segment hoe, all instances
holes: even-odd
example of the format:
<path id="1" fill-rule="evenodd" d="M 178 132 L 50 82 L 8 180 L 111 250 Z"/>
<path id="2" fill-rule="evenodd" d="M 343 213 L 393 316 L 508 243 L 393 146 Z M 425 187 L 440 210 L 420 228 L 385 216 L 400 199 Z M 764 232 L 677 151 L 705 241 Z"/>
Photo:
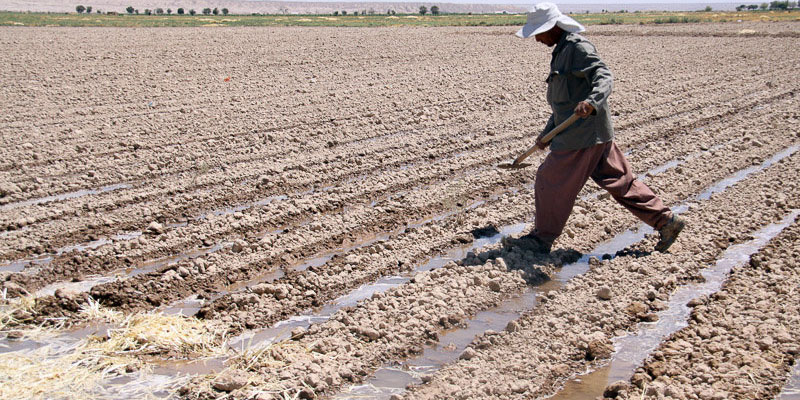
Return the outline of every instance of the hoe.
<path id="1" fill-rule="evenodd" d="M 514 160 L 513 163 L 503 163 L 497 166 L 503 169 L 521 169 L 530 166 L 530 163 L 523 163 L 524 160 L 538 149 L 538 145 L 534 145 Z M 575 122 L 580 117 L 576 114 L 572 114 L 569 118 L 557 126 L 545 135 L 541 140 L 543 143 L 547 143 L 553 139 L 558 134 Z"/>

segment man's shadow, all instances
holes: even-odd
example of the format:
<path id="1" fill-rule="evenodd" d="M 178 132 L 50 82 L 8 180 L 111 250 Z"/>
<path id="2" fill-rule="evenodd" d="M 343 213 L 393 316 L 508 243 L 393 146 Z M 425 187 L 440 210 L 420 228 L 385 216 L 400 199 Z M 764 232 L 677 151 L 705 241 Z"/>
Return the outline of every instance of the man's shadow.
<path id="1" fill-rule="evenodd" d="M 536 252 L 537 245 L 523 238 L 507 236 L 499 240 L 500 248 L 494 246 L 490 249 L 479 252 L 468 252 L 463 259 L 456 261 L 457 265 L 470 266 L 484 265 L 487 261 L 502 258 L 509 271 L 522 271 L 522 276 L 529 285 L 539 285 L 550 280 L 561 267 L 575 263 L 585 255 L 571 248 L 558 248 L 547 254 Z M 618 257 L 630 257 L 637 258 L 649 256 L 652 252 L 639 249 L 638 243 L 622 249 L 613 254 L 589 254 L 590 257 L 595 257 L 599 260 L 607 260 Z M 495 226 L 490 225 L 470 231 L 474 239 L 489 238 L 499 238 L 501 234 Z"/>
<path id="2" fill-rule="evenodd" d="M 462 259 L 455 263 L 465 266 L 473 266 L 482 265 L 491 260 L 502 259 L 509 271 L 522 271 L 522 276 L 529 285 L 538 285 L 550 280 L 559 267 L 576 262 L 581 258 L 582 254 L 574 249 L 557 249 L 547 254 L 537 252 L 535 243 L 519 238 L 508 236 L 500 238 L 501 234 L 495 226 L 491 225 L 474 230 L 470 232 L 475 239 L 487 238 L 498 239 L 500 247 L 492 244 L 492 248 L 478 252 L 470 252 Z"/>

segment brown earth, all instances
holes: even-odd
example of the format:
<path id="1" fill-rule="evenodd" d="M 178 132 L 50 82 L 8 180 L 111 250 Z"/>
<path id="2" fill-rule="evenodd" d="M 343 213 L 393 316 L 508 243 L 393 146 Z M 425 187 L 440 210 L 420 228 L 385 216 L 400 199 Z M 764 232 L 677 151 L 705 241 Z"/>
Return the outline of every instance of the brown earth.
<path id="1" fill-rule="evenodd" d="M 800 223 L 795 222 L 758 254 L 752 256 L 748 264 L 733 270 L 725 286 L 719 292 L 689 303 L 694 307 L 688 326 L 668 338 L 650 357 L 631 379 L 632 385 L 616 386 L 617 398 L 640 398 L 643 390 L 647 399 L 665 396 L 681 399 L 692 398 L 706 399 L 721 398 L 741 399 L 758 398 L 775 398 L 788 378 L 790 370 L 800 355 L 800 320 L 797 308 L 800 303 L 800 272 L 797 268 L 797 261 L 800 257 Z"/>
<path id="2" fill-rule="evenodd" d="M 0 258 L 7 262 L 51 255 L 53 261 L 2 274 L 8 297 L 97 274 L 120 274 L 117 281 L 97 285 L 86 292 L 41 296 L 32 310 L 14 314 L 19 328 L 52 321 L 81 323 L 76 313 L 89 296 L 124 312 L 152 310 L 197 294 L 206 301 L 197 316 L 226 324 L 230 333 L 268 327 L 388 275 L 408 274 L 432 257 L 471 243 L 475 229 L 522 222 L 532 217 L 534 168 L 513 172 L 495 168 L 527 147 L 548 116 L 543 94 L 549 51 L 535 42 L 514 38 L 512 28 L 346 29 L 308 28 L 156 29 L 0 29 L 3 90 L 0 101 L 9 112 L 0 117 Z M 764 225 L 798 207 L 797 153 L 704 201 L 691 199 L 714 183 L 800 143 L 797 81 L 784 78 L 794 70 L 799 49 L 791 45 L 800 23 L 656 26 L 596 27 L 587 33 L 615 74 L 615 92 L 611 99 L 618 142 L 642 177 L 671 207 L 692 200 L 686 216 L 690 226 L 669 254 L 650 254 L 654 238 L 645 239 L 610 261 L 600 262 L 523 314 L 509 332 L 491 332 L 476 338 L 468 353 L 404 395 L 410 398 L 533 397 L 552 394 L 567 378 L 609 358 L 608 339 L 652 316 L 675 287 L 697 278 L 699 269 Z M 235 398 L 278 385 L 287 393 L 331 395 L 350 382 L 360 382 L 385 363 L 404 360 L 477 313 L 552 277 L 556 269 L 638 223 L 634 217 L 589 183 L 551 257 L 535 257 L 522 247 L 492 245 L 348 309 L 257 359 L 237 375 L 250 377 L 247 387 L 232 389 Z M 183 388 L 185 396 L 221 397 L 213 375 Z M 111 241 L 96 248 L 57 252 L 60 248 L 106 238 Z M 610 288 L 610 300 L 597 300 L 599 288 Z M 760 32 L 752 37 L 737 33 L 744 28 Z M 111 238 L 132 231 L 142 235 Z M 772 376 L 762 384 L 779 385 Z"/>

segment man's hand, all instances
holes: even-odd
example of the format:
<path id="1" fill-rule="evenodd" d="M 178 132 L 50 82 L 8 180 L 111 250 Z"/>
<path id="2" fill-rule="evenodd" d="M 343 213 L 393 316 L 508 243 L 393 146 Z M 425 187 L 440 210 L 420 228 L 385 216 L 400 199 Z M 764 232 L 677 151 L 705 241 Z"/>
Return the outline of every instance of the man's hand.
<path id="1" fill-rule="evenodd" d="M 545 143 L 538 139 L 535 145 L 540 149 L 543 150 L 547 148 L 549 146 L 550 142 L 547 142 Z"/>
<path id="2" fill-rule="evenodd" d="M 594 110 L 594 107 L 587 102 L 585 101 L 581 101 L 581 102 L 577 104 L 576 108 L 574 109 L 574 113 L 578 115 L 580 117 L 585 119 L 586 118 L 590 115 L 591 115 Z"/>

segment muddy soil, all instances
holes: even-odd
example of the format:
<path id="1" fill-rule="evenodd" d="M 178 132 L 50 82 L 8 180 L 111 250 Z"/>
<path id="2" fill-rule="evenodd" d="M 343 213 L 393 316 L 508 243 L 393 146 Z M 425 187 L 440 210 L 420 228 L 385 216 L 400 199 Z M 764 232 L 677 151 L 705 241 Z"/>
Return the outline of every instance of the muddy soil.
<path id="1" fill-rule="evenodd" d="M 371 283 L 394 278 L 399 284 L 269 347 L 260 341 L 244 356 L 233 351 L 224 359 L 231 375 L 198 376 L 180 392 L 187 397 L 330 395 L 388 365 L 402 363 L 476 315 L 549 280 L 581 255 L 637 226 L 637 220 L 591 183 L 584 188 L 553 255 L 541 258 L 510 242 L 472 249 L 475 239 L 497 228 L 532 220 L 534 168 L 512 172 L 495 168 L 524 150 L 549 116 L 543 93 L 549 52 L 537 43 L 518 40 L 509 27 L 370 29 L 284 28 L 179 29 L 0 29 L 3 90 L 0 101 L 8 112 L 0 116 L 0 271 L 5 308 L 21 303 L 12 299 L 33 292 L 35 301 L 1 321 L 19 332 L 41 324 L 62 328 L 87 323 L 78 311 L 93 299 L 124 313 L 166 309 L 187 299 L 197 303 L 198 317 L 225 326 L 228 335 L 252 334 L 321 309 Z M 671 207 L 681 207 L 691 225 L 669 254 L 651 254 L 651 236 L 610 260 L 595 260 L 590 270 L 542 297 L 504 331 L 481 334 L 463 355 L 402 395 L 411 398 L 535 397 L 552 394 L 569 377 L 606 362 L 610 339 L 653 317 L 675 288 L 698 278 L 698 271 L 728 248 L 797 207 L 798 82 L 784 78 L 796 68 L 798 22 L 661 26 L 602 26 L 587 32 L 616 76 L 611 104 L 618 143 L 636 171 Z M 472 250 L 429 271 L 419 270 L 434 258 Z M 757 384 L 771 393 L 782 384 L 771 374 Z M 611 292 L 610 299 L 597 299 L 600 288 Z"/>
<path id="2" fill-rule="evenodd" d="M 628 383 L 620 382 L 607 388 L 606 396 L 618 398 L 640 398 L 643 391 L 646 398 L 708 399 L 721 398 L 739 399 L 760 398 L 773 398 L 780 393 L 800 353 L 798 306 L 800 277 L 797 268 L 797 261 L 800 256 L 800 223 L 796 222 L 751 259 L 747 265 L 734 269 L 724 287 L 713 295 L 693 300 L 689 304 L 693 309 L 688 326 L 672 335 L 654 352 Z"/>
<path id="3" fill-rule="evenodd" d="M 668 254 L 648 253 L 654 241 L 647 240 L 612 260 L 600 262 L 586 274 L 575 278 L 562 289 L 546 294 L 543 305 L 528 312 L 501 334 L 486 335 L 476 338 L 472 347 L 475 357 L 449 365 L 433 376 L 430 382 L 412 389 L 407 398 L 442 398 L 451 396 L 471 398 L 485 396 L 539 397 L 553 394 L 568 377 L 581 373 L 608 358 L 614 352 L 610 338 L 634 329 L 639 321 L 652 321 L 676 286 L 689 280 L 703 278 L 697 272 L 733 243 L 739 242 L 758 227 L 780 218 L 799 205 L 794 201 L 783 208 L 746 210 L 746 205 L 754 201 L 763 201 L 781 193 L 795 193 L 800 187 L 789 178 L 800 165 L 800 158 L 796 155 L 690 209 L 684 214 L 689 224 L 683 234 L 686 238 Z M 740 210 L 734 217 L 729 213 L 730 209 Z M 785 185 L 777 188 L 771 182 L 781 182 Z M 731 236 L 730 232 L 738 232 L 740 237 Z"/>

